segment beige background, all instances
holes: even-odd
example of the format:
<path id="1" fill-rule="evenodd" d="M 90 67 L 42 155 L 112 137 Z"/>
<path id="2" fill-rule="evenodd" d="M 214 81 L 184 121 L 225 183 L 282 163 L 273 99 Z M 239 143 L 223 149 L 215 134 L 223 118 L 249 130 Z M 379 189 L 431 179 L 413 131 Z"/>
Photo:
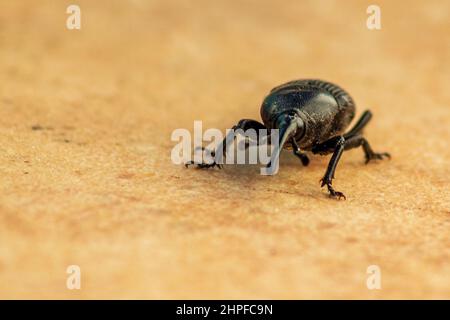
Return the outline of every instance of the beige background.
<path id="1" fill-rule="evenodd" d="M 450 183 L 450 90 L 449 3 L 445 1 L 377 1 L 382 10 L 382 30 L 370 32 L 366 27 L 366 8 L 373 1 L 136 1 L 76 1 L 82 12 L 82 31 L 70 31 L 65 28 L 67 1 L 14 1 L 0 0 L 0 298 L 450 298 Z M 375 116 L 365 133 L 375 150 L 392 152 L 393 159 L 364 166 L 362 150 L 346 151 L 336 173 L 335 188 L 346 193 L 348 201 L 332 201 L 318 184 L 327 166 L 328 157 L 314 157 L 309 167 L 304 169 L 293 155 L 283 154 L 279 175 L 269 177 L 259 176 L 259 166 L 229 166 L 222 170 L 201 171 L 173 165 L 170 160 L 170 133 L 176 128 L 193 129 L 193 120 L 203 120 L 205 128 L 230 128 L 239 118 L 259 118 L 259 105 L 271 87 L 295 78 L 323 78 L 340 84 L 350 92 L 358 105 L 358 114 L 369 107 Z M 73 263 L 82 269 L 82 291 L 66 290 L 66 268 Z M 382 290 L 370 291 L 366 288 L 366 268 L 375 263 L 382 270 Z"/>

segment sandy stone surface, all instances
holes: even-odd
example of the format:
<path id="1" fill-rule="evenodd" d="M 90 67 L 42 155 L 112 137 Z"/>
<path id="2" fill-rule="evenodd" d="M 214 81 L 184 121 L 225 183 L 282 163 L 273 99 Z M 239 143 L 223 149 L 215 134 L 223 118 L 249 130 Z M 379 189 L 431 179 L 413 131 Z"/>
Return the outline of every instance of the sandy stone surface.
<path id="1" fill-rule="evenodd" d="M 66 7 L 73 1 L 0 1 L 0 298 L 446 298 L 450 298 L 450 80 L 449 3 L 444 1 L 377 1 L 382 11 L 382 30 L 372 32 L 366 28 L 366 1 L 272 1 L 257 0 L 229 1 L 76 1 L 82 11 L 82 30 L 66 30 Z M 193 120 L 202 120 L 204 128 L 229 129 L 239 118 L 258 118 L 261 101 L 271 88 L 288 80 L 313 77 L 340 83 L 356 100 L 358 115 L 368 107 L 375 115 L 365 133 L 375 150 L 391 152 L 392 160 L 365 165 L 362 149 L 345 152 L 337 171 L 334 186 L 348 195 L 346 201 L 331 200 L 319 185 L 329 157 L 312 157 L 311 165 L 305 169 L 291 153 L 282 154 L 280 173 L 269 178 L 259 175 L 259 166 L 228 166 L 223 170 L 189 170 L 171 163 L 171 132 L 178 127 L 193 130 Z M 367 266 L 376 264 L 381 268 L 382 290 L 367 290 Z M 81 290 L 66 289 L 67 266 L 78 265 L 81 269 Z"/>

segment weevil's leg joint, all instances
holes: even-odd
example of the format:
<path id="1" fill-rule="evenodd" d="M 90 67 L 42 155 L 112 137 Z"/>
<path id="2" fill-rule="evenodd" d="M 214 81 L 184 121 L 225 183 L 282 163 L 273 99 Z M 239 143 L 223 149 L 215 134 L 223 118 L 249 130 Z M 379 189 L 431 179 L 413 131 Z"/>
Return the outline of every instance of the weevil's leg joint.
<path id="1" fill-rule="evenodd" d="M 292 146 L 294 155 L 296 155 L 301 161 L 303 165 L 304 166 L 308 166 L 308 165 L 310 161 L 306 153 L 301 152 L 301 151 L 294 137 L 293 139 L 292 137 L 291 142 Z"/>

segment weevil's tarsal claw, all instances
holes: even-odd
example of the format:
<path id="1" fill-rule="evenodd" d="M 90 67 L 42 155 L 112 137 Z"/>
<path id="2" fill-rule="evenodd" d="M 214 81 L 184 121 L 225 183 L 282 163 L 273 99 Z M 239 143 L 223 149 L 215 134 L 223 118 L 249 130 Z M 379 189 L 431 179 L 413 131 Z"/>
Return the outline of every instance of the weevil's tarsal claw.
<path id="1" fill-rule="evenodd" d="M 192 161 L 188 161 L 184 163 L 185 168 L 187 168 L 191 165 L 196 164 Z"/>
<path id="2" fill-rule="evenodd" d="M 205 169 L 217 167 L 217 168 L 222 169 L 223 167 L 223 165 L 214 161 L 210 162 L 205 162 L 197 163 L 194 161 L 191 160 L 184 163 L 185 167 L 187 168 L 191 165 L 195 165 L 197 169 Z M 205 152 L 205 150 L 209 152 L 212 158 L 215 158 L 215 152 L 213 151 L 210 152 L 203 147 L 198 147 L 194 150 L 198 152 L 200 149 L 204 154 Z"/>
<path id="3" fill-rule="evenodd" d="M 214 162 L 212 163 L 196 163 L 192 161 L 189 161 L 184 164 L 187 169 L 190 165 L 195 165 L 197 169 L 205 169 L 217 167 L 219 169 L 223 169 L 223 165 L 222 164 L 218 164 Z"/>
<path id="4" fill-rule="evenodd" d="M 373 160 L 383 160 L 384 158 L 391 159 L 391 155 L 390 154 L 386 152 L 382 153 L 375 153 L 375 152 L 368 155 L 366 155 L 366 160 L 365 162 L 366 164 Z"/>
<path id="5" fill-rule="evenodd" d="M 335 198 L 338 200 L 341 200 L 342 197 L 345 201 L 346 200 L 346 196 L 341 192 L 333 190 L 333 189 L 332 187 L 330 191 L 329 189 L 330 194 L 329 195 L 330 197 Z"/>
<path id="6" fill-rule="evenodd" d="M 329 194 L 329 195 L 331 198 L 335 198 L 339 200 L 342 198 L 345 200 L 346 200 L 346 196 L 341 192 L 334 190 L 334 188 L 332 186 L 332 181 L 327 179 L 325 177 L 320 180 L 321 184 L 321 187 L 324 187 L 326 184 Z"/>

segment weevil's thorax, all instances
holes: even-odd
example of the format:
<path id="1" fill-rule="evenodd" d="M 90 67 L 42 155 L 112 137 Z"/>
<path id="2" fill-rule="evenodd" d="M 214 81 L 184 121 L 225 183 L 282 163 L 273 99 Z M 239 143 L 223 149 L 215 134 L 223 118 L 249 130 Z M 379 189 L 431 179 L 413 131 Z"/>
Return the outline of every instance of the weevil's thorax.
<path id="1" fill-rule="evenodd" d="M 354 109 L 353 101 L 342 89 L 338 88 L 340 93 L 345 93 L 344 97 L 336 94 L 327 87 L 323 88 L 324 84 L 331 86 L 335 85 L 317 80 L 300 80 L 291 82 L 273 89 L 263 102 L 261 109 L 261 116 L 264 123 L 268 128 L 276 128 L 276 120 L 282 113 L 289 113 L 296 114 L 300 117 L 304 124 L 304 129 L 300 132 L 298 132 L 295 138 L 299 146 L 304 150 L 310 150 L 314 145 L 325 141 L 337 135 L 342 134 L 351 121 L 354 115 Z"/>

